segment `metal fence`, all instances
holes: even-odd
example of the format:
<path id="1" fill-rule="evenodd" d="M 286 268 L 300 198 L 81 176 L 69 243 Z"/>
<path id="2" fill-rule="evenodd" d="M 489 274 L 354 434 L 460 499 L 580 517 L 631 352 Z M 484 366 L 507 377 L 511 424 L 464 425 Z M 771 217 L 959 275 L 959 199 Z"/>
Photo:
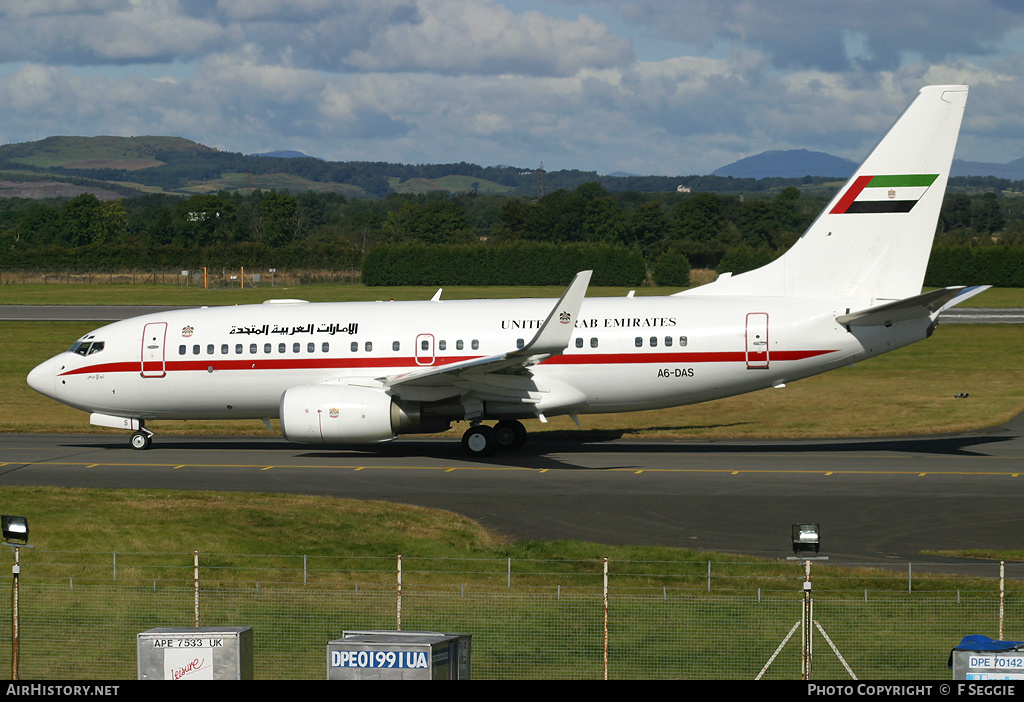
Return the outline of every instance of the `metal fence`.
<path id="1" fill-rule="evenodd" d="M 471 634 L 474 679 L 800 679 L 803 568 L 798 564 L 765 564 L 706 562 L 576 562 L 485 559 L 346 559 L 345 568 L 309 557 L 288 557 L 286 567 L 264 565 L 283 557 L 230 555 L 22 552 L 20 584 L 20 677 L 28 679 L 134 679 L 136 634 L 158 627 L 253 626 L 255 676 L 261 679 L 323 679 L 326 675 L 326 644 L 348 629 L 425 630 Z M 924 579 L 905 588 L 906 571 L 857 575 L 878 578 L 872 587 L 852 588 L 846 570 L 814 566 L 814 679 L 946 679 L 949 650 L 968 633 L 1011 638 L 1024 634 L 1024 592 L 1014 580 L 1001 592 L 999 578 L 971 581 L 972 589 L 942 590 L 943 579 Z M 11 619 L 0 616 L 0 670 L 11 657 Z M 994 576 L 997 566 L 984 566 Z"/>
<path id="2" fill-rule="evenodd" d="M 235 268 L 219 267 L 205 267 L 200 265 L 176 268 L 117 270 L 91 270 L 87 271 L 65 270 L 38 271 L 30 270 L 0 270 L 0 285 L 166 285 L 182 287 L 215 288 L 292 287 L 310 284 L 354 284 L 360 281 L 360 271 L 354 268 L 334 269 L 301 269 L 252 267 L 240 266 Z"/>

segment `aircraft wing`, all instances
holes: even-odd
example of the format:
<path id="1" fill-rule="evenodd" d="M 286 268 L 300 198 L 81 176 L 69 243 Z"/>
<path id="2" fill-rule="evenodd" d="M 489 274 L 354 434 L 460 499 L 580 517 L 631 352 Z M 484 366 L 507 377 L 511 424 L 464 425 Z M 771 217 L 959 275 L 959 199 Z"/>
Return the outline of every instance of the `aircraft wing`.
<path id="1" fill-rule="evenodd" d="M 978 286 L 968 287 L 960 286 L 939 289 L 907 298 L 868 308 L 855 312 L 837 316 L 836 321 L 847 326 L 888 326 L 894 323 L 927 317 L 935 317 L 941 312 L 985 290 L 992 286 Z"/>
<path id="2" fill-rule="evenodd" d="M 427 367 L 383 378 L 383 386 L 397 389 L 401 386 L 418 385 L 435 387 L 445 385 L 463 385 L 474 377 L 480 378 L 484 374 L 523 368 L 539 363 L 548 357 L 561 354 L 569 344 L 574 328 L 592 274 L 590 270 L 577 273 L 573 280 L 551 310 L 534 337 L 523 348 L 489 356 L 437 366 Z"/>

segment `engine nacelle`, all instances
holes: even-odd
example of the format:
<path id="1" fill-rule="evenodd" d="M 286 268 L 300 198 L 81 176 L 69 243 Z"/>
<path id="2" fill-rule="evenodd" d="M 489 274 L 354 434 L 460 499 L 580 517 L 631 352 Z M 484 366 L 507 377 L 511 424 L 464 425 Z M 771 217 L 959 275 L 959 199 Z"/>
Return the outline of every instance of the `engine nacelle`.
<path id="1" fill-rule="evenodd" d="M 342 384 L 325 383 L 290 388 L 282 394 L 280 402 L 280 420 L 282 433 L 287 440 L 302 443 L 371 443 L 391 440 L 396 436 L 392 426 L 392 398 L 384 389 Z"/>

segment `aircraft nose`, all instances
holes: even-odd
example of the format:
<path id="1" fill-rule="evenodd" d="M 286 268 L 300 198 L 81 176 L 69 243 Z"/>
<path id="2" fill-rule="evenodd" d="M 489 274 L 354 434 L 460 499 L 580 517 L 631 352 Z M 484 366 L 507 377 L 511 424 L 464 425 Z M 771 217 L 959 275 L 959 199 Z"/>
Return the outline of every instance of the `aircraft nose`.
<path id="1" fill-rule="evenodd" d="M 53 397 L 55 390 L 55 380 L 54 365 L 55 361 L 51 358 L 35 367 L 27 376 L 27 383 L 36 391 L 49 397 Z"/>

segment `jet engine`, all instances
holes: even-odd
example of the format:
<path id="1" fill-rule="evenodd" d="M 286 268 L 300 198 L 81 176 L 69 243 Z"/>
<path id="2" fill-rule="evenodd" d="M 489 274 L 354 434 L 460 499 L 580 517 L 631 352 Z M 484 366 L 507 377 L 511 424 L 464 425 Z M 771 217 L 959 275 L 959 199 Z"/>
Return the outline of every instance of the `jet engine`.
<path id="1" fill-rule="evenodd" d="M 450 423 L 440 418 L 420 416 L 420 407 L 400 402 L 382 388 L 336 383 L 322 383 L 290 388 L 281 395 L 279 416 L 284 439 L 300 443 L 346 444 L 373 443 L 391 440 L 399 433 L 446 431 Z"/>

